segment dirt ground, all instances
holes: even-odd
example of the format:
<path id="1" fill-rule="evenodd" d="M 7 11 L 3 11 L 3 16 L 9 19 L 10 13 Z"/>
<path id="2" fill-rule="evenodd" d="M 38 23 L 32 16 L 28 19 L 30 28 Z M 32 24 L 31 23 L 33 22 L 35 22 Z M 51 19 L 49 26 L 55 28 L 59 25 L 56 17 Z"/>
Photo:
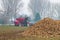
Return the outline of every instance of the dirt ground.
<path id="1" fill-rule="evenodd" d="M 15 40 L 21 37 L 22 37 L 20 33 L 21 33 L 26 29 L 29 27 L 21 27 L 9 26 L 0 26 L 0 40 Z"/>
<path id="2" fill-rule="evenodd" d="M 16 31 L 14 32 L 6 33 L 2 33 L 0 36 L 0 40 L 4 40 L 13 39 L 13 40 L 17 38 L 21 37 L 23 37 L 19 34 L 24 31 Z"/>

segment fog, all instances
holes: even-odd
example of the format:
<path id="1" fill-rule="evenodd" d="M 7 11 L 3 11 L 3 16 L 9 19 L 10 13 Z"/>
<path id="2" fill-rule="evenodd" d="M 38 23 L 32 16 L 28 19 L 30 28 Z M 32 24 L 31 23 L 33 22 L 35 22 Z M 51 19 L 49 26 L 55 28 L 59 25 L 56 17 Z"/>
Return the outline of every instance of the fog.
<path id="1" fill-rule="evenodd" d="M 35 17 L 38 15 L 36 15 L 38 12 L 40 19 L 46 18 L 47 17 L 52 18 L 56 20 L 60 20 L 60 0 L 0 0 L 0 19 L 4 21 L 4 23 L 9 23 L 9 21 L 15 20 L 17 18 L 21 16 L 27 16 L 31 18 L 33 20 L 37 19 L 38 20 L 37 18 L 39 17 Z"/>

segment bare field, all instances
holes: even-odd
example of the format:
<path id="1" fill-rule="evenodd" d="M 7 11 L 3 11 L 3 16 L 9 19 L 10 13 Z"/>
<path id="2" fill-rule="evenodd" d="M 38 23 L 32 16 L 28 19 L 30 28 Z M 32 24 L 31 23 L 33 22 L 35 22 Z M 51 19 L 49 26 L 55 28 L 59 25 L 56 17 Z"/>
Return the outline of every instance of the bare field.
<path id="1" fill-rule="evenodd" d="M 9 39 L 14 40 L 16 39 L 14 38 L 20 37 L 20 33 L 24 31 L 26 28 L 27 30 L 27 27 L 23 27 L 13 26 L 0 26 L 0 40 L 11 40 Z"/>
<path id="2" fill-rule="evenodd" d="M 21 35 L 20 33 L 21 33 L 29 27 L 21 27 L 9 26 L 0 26 L 0 40 L 60 40 L 60 36 L 58 37 L 49 37 L 51 38 L 47 37 L 42 37 L 38 36 L 34 37 L 35 36 L 26 37 Z"/>

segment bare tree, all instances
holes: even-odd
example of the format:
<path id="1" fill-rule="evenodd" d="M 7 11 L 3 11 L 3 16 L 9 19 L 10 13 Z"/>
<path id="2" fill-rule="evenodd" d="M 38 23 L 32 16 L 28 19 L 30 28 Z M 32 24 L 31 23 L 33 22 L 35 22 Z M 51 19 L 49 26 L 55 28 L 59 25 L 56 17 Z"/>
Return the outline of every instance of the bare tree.
<path id="1" fill-rule="evenodd" d="M 56 3 L 54 4 L 49 2 L 51 1 L 48 0 L 31 0 L 30 3 L 31 1 L 30 5 L 30 9 L 31 8 L 35 17 L 37 11 L 38 13 L 39 11 L 41 18 L 49 17 L 55 19 L 60 19 L 60 14 L 59 16 L 60 12 L 60 9 L 59 11 L 60 7 L 59 2 L 58 4 Z"/>
<path id="2" fill-rule="evenodd" d="M 32 10 L 32 11 L 34 15 L 35 18 L 36 16 L 37 15 L 35 14 L 40 13 L 40 7 L 41 5 L 40 4 L 41 0 L 30 0 L 30 4 L 29 5 Z M 36 17 L 35 19 L 37 19 Z"/>
<path id="3" fill-rule="evenodd" d="M 18 7 L 19 6 L 18 3 L 22 0 L 2 0 L 3 4 L 2 7 L 3 5 L 4 10 L 5 10 L 3 15 L 4 23 L 8 23 L 9 21 L 9 19 L 13 18 L 11 17 L 16 18 L 17 10 L 19 10 Z M 20 3 L 20 5 L 21 5 L 21 4 Z"/>

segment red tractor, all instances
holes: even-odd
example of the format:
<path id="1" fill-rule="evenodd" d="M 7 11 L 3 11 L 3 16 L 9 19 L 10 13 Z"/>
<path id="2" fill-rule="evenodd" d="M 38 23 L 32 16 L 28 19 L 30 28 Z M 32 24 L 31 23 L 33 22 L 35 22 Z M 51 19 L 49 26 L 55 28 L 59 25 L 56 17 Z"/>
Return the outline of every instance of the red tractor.
<path id="1" fill-rule="evenodd" d="M 15 26 L 19 26 L 19 21 L 17 20 L 14 21 Z"/>
<path id="2" fill-rule="evenodd" d="M 15 26 L 19 26 L 19 25 L 23 26 L 27 26 L 27 19 L 25 18 L 16 18 L 16 20 L 14 22 Z"/>

